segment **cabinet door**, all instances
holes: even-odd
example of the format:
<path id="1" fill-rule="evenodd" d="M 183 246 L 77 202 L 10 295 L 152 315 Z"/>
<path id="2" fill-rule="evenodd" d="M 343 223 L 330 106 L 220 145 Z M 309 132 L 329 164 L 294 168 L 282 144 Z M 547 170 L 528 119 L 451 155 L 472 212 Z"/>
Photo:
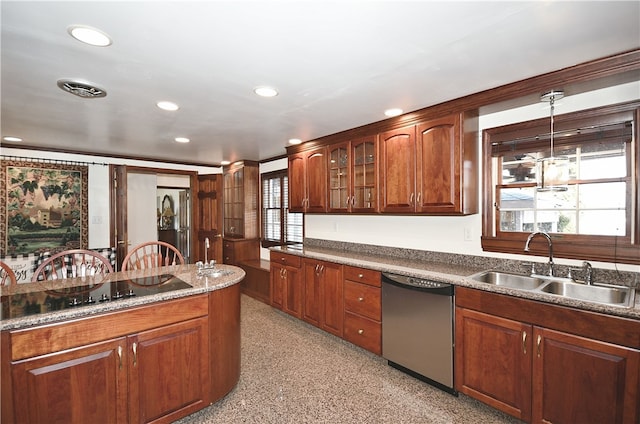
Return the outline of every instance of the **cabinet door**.
<path id="1" fill-rule="evenodd" d="M 201 409 L 209 404 L 209 391 L 210 381 L 208 356 L 209 342 L 207 316 L 143 332 L 128 338 L 129 359 L 130 409 L 130 422 L 135 423 L 146 423 L 161 419 L 167 423 Z"/>
<path id="2" fill-rule="evenodd" d="M 343 330 L 344 303 L 343 296 L 343 278 L 342 265 L 328 262 L 320 262 L 320 274 L 319 274 L 321 289 L 320 291 L 321 295 L 320 302 L 321 308 L 321 326 L 324 330 L 342 338 Z"/>
<path id="3" fill-rule="evenodd" d="M 461 308 L 456 308 L 455 388 L 459 391 L 527 422 L 531 415 L 531 366 L 532 330 L 531 326 L 515 321 Z"/>
<path id="4" fill-rule="evenodd" d="M 304 212 L 306 196 L 305 165 L 305 158 L 303 154 L 299 153 L 299 154 L 290 155 L 288 159 L 288 168 L 289 212 Z"/>
<path id="5" fill-rule="evenodd" d="M 284 289 L 283 310 L 291 315 L 301 319 L 302 317 L 302 299 L 303 291 L 301 269 L 291 268 L 284 268 L 283 274 L 284 278 Z"/>
<path id="6" fill-rule="evenodd" d="M 67 350 L 14 363 L 12 367 L 14 393 L 23 394 L 14 398 L 15 421 L 19 423 L 35 423 L 56 422 L 84 424 L 89 423 L 127 423 L 127 364 L 125 356 L 126 339 L 121 338 L 76 349 Z"/>
<path id="7" fill-rule="evenodd" d="M 381 212 L 390 212 L 403 213 L 415 211 L 416 195 L 415 185 L 416 179 L 416 162 L 415 125 L 380 134 L 379 140 L 380 146 L 380 190 Z"/>
<path id="8" fill-rule="evenodd" d="M 360 213 L 369 212 L 376 212 L 378 209 L 378 196 L 377 189 L 378 173 L 378 154 L 377 149 L 376 136 L 371 136 L 366 138 L 355 140 L 351 142 L 351 158 L 352 162 L 351 183 L 351 211 Z"/>
<path id="9" fill-rule="evenodd" d="M 322 148 L 306 153 L 306 189 L 307 193 L 306 212 L 327 212 L 327 207 L 326 193 L 327 191 L 327 164 L 326 149 Z"/>
<path id="10" fill-rule="evenodd" d="M 321 298 L 320 294 L 321 286 L 321 280 L 320 276 L 321 272 L 320 263 L 314 260 L 304 260 L 303 267 L 304 275 L 303 310 L 303 319 L 315 326 L 320 327 L 320 302 Z"/>
<path id="11" fill-rule="evenodd" d="M 460 127 L 461 123 L 460 114 L 450 116 L 434 120 L 418 125 L 417 132 L 417 173 L 417 208 L 417 212 L 448 213 L 459 212 L 461 203 L 461 132 Z"/>
<path id="12" fill-rule="evenodd" d="M 350 173 L 351 165 L 349 143 L 342 143 L 328 148 L 328 170 L 329 212 L 346 212 L 351 209 L 352 197 L 350 181 Z"/>
<path id="13" fill-rule="evenodd" d="M 282 310 L 284 303 L 284 283 L 285 279 L 284 274 L 284 267 L 274 263 L 272 259 L 271 264 L 270 276 L 271 292 L 271 297 L 270 302 L 272 306 L 278 309 Z"/>
<path id="14" fill-rule="evenodd" d="M 532 422 L 575 423 L 638 423 L 640 419 L 638 399 L 640 351 L 555 331 L 535 327 L 534 331 L 533 388 L 533 399 Z"/>
<path id="15" fill-rule="evenodd" d="M 243 168 L 226 171 L 223 178 L 224 191 L 224 214 L 223 218 L 224 226 L 224 237 L 235 237 L 239 238 L 244 237 L 244 216 L 243 212 L 244 206 L 243 200 L 244 196 L 243 191 Z"/>

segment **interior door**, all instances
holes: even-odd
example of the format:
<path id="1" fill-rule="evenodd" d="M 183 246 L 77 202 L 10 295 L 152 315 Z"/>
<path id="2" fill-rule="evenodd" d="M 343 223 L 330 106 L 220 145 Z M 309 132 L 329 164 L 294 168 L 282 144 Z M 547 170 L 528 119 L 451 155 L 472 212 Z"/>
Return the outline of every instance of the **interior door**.
<path id="1" fill-rule="evenodd" d="M 212 174 L 210 175 L 198 175 L 197 194 L 194 198 L 195 217 L 193 226 L 196 237 L 193 252 L 193 262 L 215 259 L 219 263 L 223 262 L 222 240 L 220 230 L 222 226 L 222 186 L 223 176 L 220 174 Z M 205 242 L 208 238 L 210 247 L 206 247 Z"/>

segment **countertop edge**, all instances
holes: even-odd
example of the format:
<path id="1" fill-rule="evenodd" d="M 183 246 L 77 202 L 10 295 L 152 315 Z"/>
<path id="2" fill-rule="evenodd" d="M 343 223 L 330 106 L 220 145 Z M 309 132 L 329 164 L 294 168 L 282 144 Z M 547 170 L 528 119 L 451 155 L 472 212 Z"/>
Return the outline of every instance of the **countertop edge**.
<path id="1" fill-rule="evenodd" d="M 324 260 L 344 265 L 360 267 L 382 272 L 395 273 L 418 278 L 432 279 L 458 286 L 470 288 L 563 306 L 625 318 L 640 319 L 640 290 L 636 289 L 635 304 L 632 308 L 612 306 L 566 298 L 550 294 L 516 289 L 479 282 L 470 278 L 474 274 L 488 270 L 489 269 L 437 262 L 413 261 L 406 259 L 391 257 L 368 255 L 359 255 L 352 252 L 347 252 L 325 248 L 317 249 L 297 246 L 295 247 L 279 246 L 270 248 L 271 251 L 284 253 L 311 259 Z"/>
<path id="2" fill-rule="evenodd" d="M 216 266 L 224 271 L 231 271 L 227 274 L 219 277 L 198 276 L 195 265 L 190 265 L 162 267 L 151 271 L 160 270 L 173 273 L 179 278 L 190 283 L 193 287 L 138 298 L 134 297 L 113 302 L 106 302 L 96 306 L 74 308 L 34 315 L 29 315 L 8 319 L 0 320 L 0 331 L 6 331 L 23 329 L 81 318 L 94 316 L 115 311 L 201 294 L 223 289 L 239 283 L 243 280 L 246 274 L 241 267 L 221 264 Z M 117 273 L 108 274 L 106 279 L 114 278 Z M 147 274 L 151 270 L 146 270 Z"/>

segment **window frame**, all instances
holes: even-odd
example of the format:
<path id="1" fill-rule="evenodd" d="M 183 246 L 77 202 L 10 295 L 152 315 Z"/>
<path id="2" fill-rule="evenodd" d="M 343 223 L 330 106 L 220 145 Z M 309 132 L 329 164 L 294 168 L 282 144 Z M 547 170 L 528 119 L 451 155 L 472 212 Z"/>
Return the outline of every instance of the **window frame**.
<path id="1" fill-rule="evenodd" d="M 288 216 L 294 214 L 304 215 L 302 213 L 290 212 L 288 206 L 288 170 L 284 169 L 261 174 L 260 183 L 261 203 L 260 201 L 261 213 L 261 247 L 266 248 L 277 246 L 288 245 L 301 243 L 303 241 L 294 241 L 288 240 Z M 264 235 L 267 233 L 266 228 L 269 222 L 266 216 L 264 190 L 266 181 L 280 178 L 282 191 L 285 196 L 284 201 L 281 201 L 280 210 L 280 237 L 278 240 L 272 239 L 267 239 Z M 304 237 L 304 216 L 302 216 L 302 236 L 302 240 Z"/>
<path id="2" fill-rule="evenodd" d="M 554 256 L 563 258 L 633 264 L 640 264 L 640 196 L 639 192 L 640 178 L 640 152 L 639 143 L 640 101 L 634 101 L 555 116 L 554 132 L 583 127 L 587 125 L 605 125 L 630 119 L 633 126 L 629 152 L 627 157 L 630 162 L 629 204 L 630 212 L 626 221 L 627 232 L 625 236 L 614 236 L 550 233 L 553 240 Z M 493 180 L 494 175 L 492 149 L 494 143 L 521 138 L 549 131 L 549 117 L 483 130 L 483 179 L 482 232 L 481 243 L 483 251 L 517 254 L 525 254 L 524 246 L 529 233 L 499 231 L 499 212 L 496 201 L 498 187 Z M 531 254 L 547 256 L 547 243 L 532 243 Z"/>

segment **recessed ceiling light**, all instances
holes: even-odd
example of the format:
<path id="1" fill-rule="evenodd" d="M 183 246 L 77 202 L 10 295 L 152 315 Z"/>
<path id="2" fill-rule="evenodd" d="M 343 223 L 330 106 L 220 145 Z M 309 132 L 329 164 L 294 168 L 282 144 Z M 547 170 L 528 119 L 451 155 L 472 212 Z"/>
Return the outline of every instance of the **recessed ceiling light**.
<path id="1" fill-rule="evenodd" d="M 185 137 L 176 137 L 175 140 L 176 142 L 181 143 L 189 143 L 190 141 L 190 139 Z"/>
<path id="2" fill-rule="evenodd" d="M 303 142 L 299 139 L 293 138 L 288 141 L 289 144 L 294 145 L 300 144 Z"/>
<path id="3" fill-rule="evenodd" d="M 225 166 L 230 164 L 231 162 L 227 160 L 223 160 L 219 163 L 224 166 Z"/>
<path id="4" fill-rule="evenodd" d="M 80 41 L 90 45 L 102 47 L 111 45 L 112 41 L 110 37 L 105 33 L 98 29 L 83 25 L 72 25 L 67 28 L 68 32 L 71 36 Z"/>
<path id="5" fill-rule="evenodd" d="M 274 88 L 265 86 L 260 86 L 262 87 L 255 87 L 254 92 L 258 95 L 262 97 L 274 97 L 278 95 L 278 91 Z"/>
<path id="6" fill-rule="evenodd" d="M 179 109 L 178 105 L 172 102 L 168 101 L 161 101 L 157 102 L 157 107 L 164 110 L 169 111 L 175 111 Z"/>
<path id="7" fill-rule="evenodd" d="M 2 138 L 4 139 L 2 140 L 9 142 L 21 142 L 22 140 L 21 138 L 17 137 L 10 136 L 6 136 Z"/>
<path id="8" fill-rule="evenodd" d="M 403 110 L 399 108 L 393 108 L 385 110 L 384 114 L 389 117 L 393 117 L 401 115 L 403 112 Z"/>

